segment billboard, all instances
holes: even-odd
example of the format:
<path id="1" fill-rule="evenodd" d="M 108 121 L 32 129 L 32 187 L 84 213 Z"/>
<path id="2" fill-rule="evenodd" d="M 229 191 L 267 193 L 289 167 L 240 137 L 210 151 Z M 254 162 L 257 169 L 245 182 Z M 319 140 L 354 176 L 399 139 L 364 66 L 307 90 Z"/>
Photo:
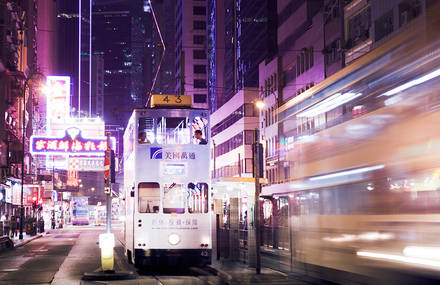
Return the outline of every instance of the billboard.
<path id="1" fill-rule="evenodd" d="M 64 136 L 60 137 L 44 136 L 31 136 L 30 143 L 30 152 L 34 155 L 60 155 L 67 156 L 65 155 L 82 156 L 104 156 L 107 149 L 107 137 L 82 137 L 80 129 L 73 127 L 66 129 Z M 111 148 L 114 149 L 116 145 L 116 139 L 111 136 Z"/>
<path id="2" fill-rule="evenodd" d="M 70 117 L 70 76 L 47 76 L 46 82 L 46 86 L 44 92 L 47 97 L 47 119 L 49 126 L 49 130 L 51 122 L 58 121 L 62 121 L 69 117 Z"/>

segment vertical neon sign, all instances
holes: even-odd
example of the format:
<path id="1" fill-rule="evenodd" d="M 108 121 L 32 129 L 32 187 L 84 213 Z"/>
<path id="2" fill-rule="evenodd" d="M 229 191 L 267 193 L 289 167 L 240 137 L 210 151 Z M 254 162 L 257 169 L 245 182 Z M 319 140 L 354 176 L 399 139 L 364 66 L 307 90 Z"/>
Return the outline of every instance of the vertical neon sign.
<path id="1" fill-rule="evenodd" d="M 47 108 L 47 116 L 48 126 L 50 129 L 50 123 L 56 121 L 63 121 L 70 116 L 70 77 L 66 76 L 48 76 L 46 84 Z"/>

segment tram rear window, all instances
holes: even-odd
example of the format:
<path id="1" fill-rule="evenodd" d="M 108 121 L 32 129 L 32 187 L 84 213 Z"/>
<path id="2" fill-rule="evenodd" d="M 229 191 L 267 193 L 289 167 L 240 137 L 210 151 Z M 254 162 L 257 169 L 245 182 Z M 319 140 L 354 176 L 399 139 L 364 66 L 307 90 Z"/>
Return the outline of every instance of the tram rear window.
<path id="1" fill-rule="evenodd" d="M 144 183 L 139 183 L 138 187 L 139 191 L 139 212 L 142 213 L 157 213 L 159 212 L 160 200 L 160 185 L 157 183 L 148 183 L 142 182 Z"/>
<path id="2" fill-rule="evenodd" d="M 189 183 L 188 185 L 187 192 L 188 190 L 187 196 L 188 213 L 208 213 L 208 184 L 204 183 L 199 183 L 195 184 L 193 183 Z"/>
<path id="3" fill-rule="evenodd" d="M 164 184 L 163 208 L 163 213 L 170 213 L 183 214 L 185 211 L 185 191 L 184 186 L 185 185 L 181 184 L 171 183 L 173 184 Z"/>

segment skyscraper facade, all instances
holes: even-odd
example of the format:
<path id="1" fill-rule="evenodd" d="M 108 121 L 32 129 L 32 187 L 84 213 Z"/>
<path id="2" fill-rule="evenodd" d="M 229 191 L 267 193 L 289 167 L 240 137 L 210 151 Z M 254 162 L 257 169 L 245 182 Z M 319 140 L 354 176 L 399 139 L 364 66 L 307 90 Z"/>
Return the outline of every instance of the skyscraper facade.
<path id="1" fill-rule="evenodd" d="M 193 106 L 206 108 L 208 107 L 207 92 L 207 48 L 206 44 L 207 30 L 207 5 L 206 1 L 189 1 L 177 0 L 175 7 L 175 41 L 176 45 L 175 50 L 175 75 L 176 79 L 175 94 L 182 94 L 191 95 Z"/>
<path id="2" fill-rule="evenodd" d="M 57 47 L 58 51 L 57 57 L 58 61 L 57 69 L 57 73 L 61 75 L 70 76 L 73 90 L 71 104 L 73 113 L 80 117 L 89 115 L 91 108 L 92 93 L 91 90 L 91 70 L 92 64 L 91 60 L 92 44 L 91 40 L 92 26 L 92 0 L 78 0 L 76 1 L 57 1 L 57 17 L 58 21 L 57 26 L 58 43 Z"/>
<path id="3" fill-rule="evenodd" d="M 261 61 L 271 58 L 277 53 L 276 35 L 276 1 L 260 0 L 255 1 L 245 0 L 228 0 L 222 1 L 212 0 L 207 2 L 209 10 L 208 17 L 209 22 L 208 27 L 209 47 L 209 80 L 217 85 L 210 86 L 209 94 L 216 99 L 210 99 L 212 103 L 211 110 L 215 111 L 227 102 L 240 90 L 246 87 L 251 88 L 258 88 L 258 66 Z M 218 85 L 222 81 L 222 86 Z"/>

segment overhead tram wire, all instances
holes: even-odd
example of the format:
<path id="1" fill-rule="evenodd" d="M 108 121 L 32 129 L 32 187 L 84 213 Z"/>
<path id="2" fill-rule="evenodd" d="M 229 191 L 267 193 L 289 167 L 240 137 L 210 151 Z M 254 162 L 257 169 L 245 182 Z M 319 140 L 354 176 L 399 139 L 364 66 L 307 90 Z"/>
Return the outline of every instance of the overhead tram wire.
<path id="1" fill-rule="evenodd" d="M 158 75 L 159 71 L 160 71 L 161 65 L 165 55 L 166 49 L 165 45 L 160 28 L 158 24 L 156 16 L 152 5 L 151 0 L 148 0 L 152 13 L 153 17 L 158 33 L 159 34 L 163 49 L 163 52 L 155 75 L 153 81 L 150 91 L 149 91 L 145 107 L 148 107 L 149 102 L 151 98 L 151 96 L 153 92 Z"/>

